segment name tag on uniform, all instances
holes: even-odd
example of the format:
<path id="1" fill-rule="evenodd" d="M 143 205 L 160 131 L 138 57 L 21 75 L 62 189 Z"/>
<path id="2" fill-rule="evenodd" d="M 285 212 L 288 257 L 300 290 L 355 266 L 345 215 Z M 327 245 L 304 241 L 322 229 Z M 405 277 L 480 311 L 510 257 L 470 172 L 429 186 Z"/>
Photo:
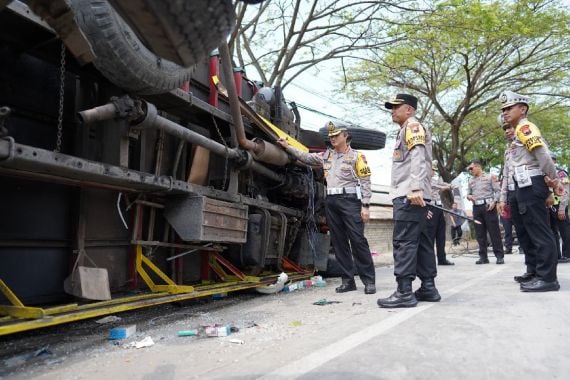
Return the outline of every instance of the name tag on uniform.
<path id="1" fill-rule="evenodd" d="M 532 181 L 531 179 L 526 165 L 522 165 L 514 168 L 515 170 L 515 180 L 517 181 L 518 187 L 522 188 L 531 186 L 532 185 Z"/>

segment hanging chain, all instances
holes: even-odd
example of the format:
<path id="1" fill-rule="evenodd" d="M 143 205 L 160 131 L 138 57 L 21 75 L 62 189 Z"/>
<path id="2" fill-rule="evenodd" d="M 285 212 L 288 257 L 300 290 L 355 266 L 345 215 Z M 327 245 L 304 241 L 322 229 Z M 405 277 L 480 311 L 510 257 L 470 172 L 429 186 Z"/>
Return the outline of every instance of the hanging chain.
<path id="1" fill-rule="evenodd" d="M 66 62 L 65 63 L 66 48 L 64 43 L 62 42 L 61 46 L 60 69 L 60 73 L 59 104 L 59 108 L 57 130 L 57 136 L 55 152 L 58 153 L 60 152 L 62 143 L 63 125 L 64 107 L 65 83 L 65 76 L 66 70 L 65 66 Z"/>
<path id="2" fill-rule="evenodd" d="M 221 140 L 225 147 L 225 159 L 224 176 L 222 190 L 226 189 L 227 176 L 228 170 L 229 150 L 225 140 L 222 135 L 219 129 L 216 121 L 214 115 L 212 115 L 212 119 L 216 130 Z"/>

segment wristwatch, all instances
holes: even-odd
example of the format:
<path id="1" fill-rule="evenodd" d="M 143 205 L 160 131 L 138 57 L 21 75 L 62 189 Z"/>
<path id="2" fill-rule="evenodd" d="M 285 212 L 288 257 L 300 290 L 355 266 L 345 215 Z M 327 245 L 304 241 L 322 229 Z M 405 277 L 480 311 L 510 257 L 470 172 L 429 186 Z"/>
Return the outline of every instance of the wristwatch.
<path id="1" fill-rule="evenodd" d="M 365 208 L 369 208 L 370 206 L 370 204 L 368 203 L 362 203 L 362 207 Z"/>

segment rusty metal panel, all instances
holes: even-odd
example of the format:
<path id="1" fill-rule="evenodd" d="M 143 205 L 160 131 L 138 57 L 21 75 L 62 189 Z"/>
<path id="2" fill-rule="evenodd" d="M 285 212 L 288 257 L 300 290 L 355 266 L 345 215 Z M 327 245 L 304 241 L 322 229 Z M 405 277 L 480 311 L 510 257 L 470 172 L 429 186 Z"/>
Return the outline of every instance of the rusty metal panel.
<path id="1" fill-rule="evenodd" d="M 238 243 L 242 243 L 246 242 L 247 235 L 248 215 L 248 208 L 246 205 L 226 202 L 202 196 L 192 196 L 185 198 L 178 198 L 168 202 L 165 211 L 165 216 L 168 221 L 173 227 L 181 238 L 186 241 L 204 241 Z"/>

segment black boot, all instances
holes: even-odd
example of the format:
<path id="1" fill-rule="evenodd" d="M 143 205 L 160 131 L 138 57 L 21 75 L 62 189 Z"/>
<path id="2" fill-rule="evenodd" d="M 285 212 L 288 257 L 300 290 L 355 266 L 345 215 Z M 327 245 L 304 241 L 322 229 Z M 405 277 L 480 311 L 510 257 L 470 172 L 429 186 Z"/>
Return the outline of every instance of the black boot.
<path id="1" fill-rule="evenodd" d="M 412 280 L 409 278 L 403 278 L 401 279 L 397 279 L 398 286 L 397 289 L 390 297 L 377 300 L 377 304 L 381 307 L 386 308 L 415 307 L 417 305 L 417 301 L 412 290 Z"/>
<path id="2" fill-rule="evenodd" d="M 534 280 L 536 275 L 533 273 L 525 272 L 525 273 L 519 276 L 514 276 L 514 280 L 519 283 L 523 283 L 530 282 Z"/>
<path id="3" fill-rule="evenodd" d="M 354 280 L 349 280 L 343 279 L 341 285 L 335 289 L 336 293 L 342 293 L 350 291 L 354 291 L 358 289 L 357 288 Z"/>
<path id="4" fill-rule="evenodd" d="M 423 278 L 422 283 L 420 288 L 414 292 L 415 297 L 417 301 L 434 302 L 438 302 L 442 299 L 436 287 L 435 288 L 434 278 L 424 279 Z"/>

